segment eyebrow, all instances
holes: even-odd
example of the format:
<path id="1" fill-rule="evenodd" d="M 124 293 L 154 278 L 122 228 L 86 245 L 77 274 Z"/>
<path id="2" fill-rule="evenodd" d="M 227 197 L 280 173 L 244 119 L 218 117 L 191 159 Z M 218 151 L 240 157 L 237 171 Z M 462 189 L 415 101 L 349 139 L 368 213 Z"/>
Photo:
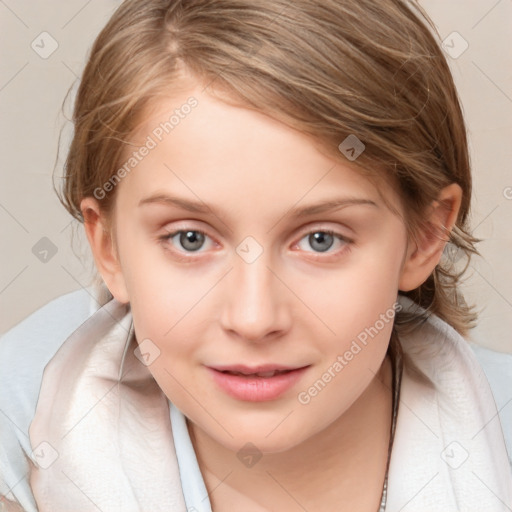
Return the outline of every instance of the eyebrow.
<path id="1" fill-rule="evenodd" d="M 365 205 L 379 208 L 379 205 L 370 199 L 353 197 L 333 199 L 318 203 L 300 207 L 291 208 L 288 214 L 301 218 L 317 214 L 335 210 L 354 205 Z M 215 213 L 216 210 L 201 201 L 195 201 L 165 194 L 157 194 L 143 199 L 139 202 L 139 206 L 150 204 L 159 204 L 177 207 L 195 213 Z"/>

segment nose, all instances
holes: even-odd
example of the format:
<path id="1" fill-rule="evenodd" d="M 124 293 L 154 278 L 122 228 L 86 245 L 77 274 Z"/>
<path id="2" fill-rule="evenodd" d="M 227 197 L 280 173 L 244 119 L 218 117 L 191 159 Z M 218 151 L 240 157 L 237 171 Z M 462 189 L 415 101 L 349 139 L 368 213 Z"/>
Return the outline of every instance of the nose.
<path id="1" fill-rule="evenodd" d="M 251 342 L 264 342 L 280 336 L 290 328 L 291 321 L 289 309 L 286 304 L 290 294 L 271 268 L 269 259 L 264 251 L 256 261 L 248 263 L 235 254 L 233 271 L 229 273 L 221 316 L 221 326 L 227 331 L 243 340 Z"/>

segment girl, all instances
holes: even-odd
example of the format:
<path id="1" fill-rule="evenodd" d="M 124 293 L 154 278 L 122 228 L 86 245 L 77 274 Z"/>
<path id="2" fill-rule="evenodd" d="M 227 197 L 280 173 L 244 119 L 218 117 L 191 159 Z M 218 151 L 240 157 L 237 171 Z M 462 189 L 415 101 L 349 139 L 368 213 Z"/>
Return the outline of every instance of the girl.
<path id="1" fill-rule="evenodd" d="M 92 295 L 101 307 L 92 312 L 84 294 L 63 297 L 51 310 L 52 340 L 25 339 L 31 357 L 20 376 L 6 369 L 21 367 L 4 341 L 2 416 L 1 488 L 7 510 L 50 511 L 369 511 L 505 511 L 512 507 L 512 480 L 501 421 L 488 382 L 465 338 L 476 317 L 457 289 L 464 269 L 447 248 L 457 248 L 469 258 L 476 250 L 468 226 L 471 179 L 464 122 L 449 67 L 418 7 L 399 0 L 254 1 L 236 0 L 127 0 L 120 6 L 94 43 L 77 95 L 74 116 L 75 132 L 67 160 L 62 200 L 69 212 L 83 223 L 102 282 Z"/>

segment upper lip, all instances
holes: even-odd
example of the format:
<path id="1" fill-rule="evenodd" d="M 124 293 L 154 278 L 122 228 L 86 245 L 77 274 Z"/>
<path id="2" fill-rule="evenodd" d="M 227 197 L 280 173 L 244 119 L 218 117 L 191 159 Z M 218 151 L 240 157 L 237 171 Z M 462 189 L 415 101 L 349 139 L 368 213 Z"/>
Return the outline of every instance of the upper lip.
<path id="1" fill-rule="evenodd" d="M 237 365 L 230 365 L 210 366 L 212 369 L 223 372 L 227 371 L 232 372 L 236 372 L 248 375 L 258 373 L 262 373 L 266 372 L 277 371 L 294 370 L 302 368 L 306 366 L 289 366 L 274 364 L 266 364 L 254 366 L 251 366 L 239 364 Z"/>

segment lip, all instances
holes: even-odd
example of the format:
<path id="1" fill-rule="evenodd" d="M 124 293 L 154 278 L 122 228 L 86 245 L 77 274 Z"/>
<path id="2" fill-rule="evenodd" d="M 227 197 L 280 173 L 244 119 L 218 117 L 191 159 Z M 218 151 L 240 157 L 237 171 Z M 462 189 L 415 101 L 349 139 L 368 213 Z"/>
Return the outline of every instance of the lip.
<path id="1" fill-rule="evenodd" d="M 296 384 L 301 378 L 309 366 L 297 367 L 288 367 L 280 365 L 270 364 L 251 367 L 244 365 L 234 365 L 226 366 L 206 367 L 212 376 L 215 383 L 227 394 L 239 400 L 251 402 L 258 402 L 274 400 L 278 398 Z M 285 371 L 272 377 L 260 377 L 253 374 L 258 373 L 269 372 L 272 371 Z M 225 373 L 224 372 L 228 371 L 244 373 L 244 376 Z"/>
<path id="2" fill-rule="evenodd" d="M 253 366 L 241 365 L 224 365 L 209 367 L 215 370 L 222 372 L 229 371 L 242 373 L 247 375 L 272 371 L 278 371 L 295 370 L 303 367 L 295 366 L 288 366 L 273 364 L 264 364 L 262 365 Z"/>

